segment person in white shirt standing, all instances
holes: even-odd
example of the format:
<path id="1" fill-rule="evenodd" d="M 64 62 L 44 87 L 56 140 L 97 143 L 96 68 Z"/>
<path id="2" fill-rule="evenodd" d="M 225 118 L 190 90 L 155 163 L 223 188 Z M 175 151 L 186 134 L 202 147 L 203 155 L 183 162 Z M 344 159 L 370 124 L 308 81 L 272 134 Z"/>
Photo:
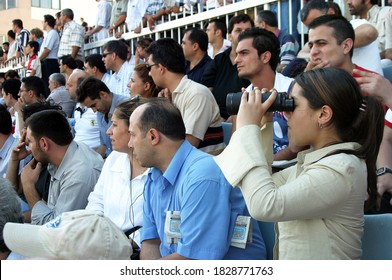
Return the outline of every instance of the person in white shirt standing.
<path id="1" fill-rule="evenodd" d="M 96 2 L 98 2 L 95 27 L 87 32 L 86 32 L 85 36 L 86 38 L 90 37 L 94 34 L 94 41 L 98 41 L 109 37 L 108 28 L 109 30 L 110 24 L 111 13 L 112 7 L 110 3 L 109 3 L 105 0 L 96 0 Z"/>
<path id="2" fill-rule="evenodd" d="M 56 23 L 56 19 L 51 15 L 44 15 L 43 29 L 47 32 L 39 51 L 39 58 L 41 62 L 42 74 L 42 78 L 46 86 L 46 91 L 49 95 L 49 87 L 48 80 L 50 75 L 54 73 L 59 73 L 58 53 L 60 41 L 60 37 L 58 33 L 54 28 Z"/>

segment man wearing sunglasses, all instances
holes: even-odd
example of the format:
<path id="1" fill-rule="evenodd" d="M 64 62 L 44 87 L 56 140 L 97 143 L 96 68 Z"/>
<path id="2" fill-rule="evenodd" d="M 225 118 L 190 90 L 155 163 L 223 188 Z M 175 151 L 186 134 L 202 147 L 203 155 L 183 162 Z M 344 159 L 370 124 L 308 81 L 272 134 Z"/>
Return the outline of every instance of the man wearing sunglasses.
<path id="1" fill-rule="evenodd" d="M 149 55 L 147 68 L 156 85 L 165 89 L 165 92 L 170 94 L 173 102 L 180 110 L 186 129 L 186 139 L 194 146 L 206 152 L 213 154 L 219 154 L 225 146 L 223 136 L 223 132 L 218 105 L 210 90 L 205 86 L 189 79 L 185 74 L 185 57 L 181 46 L 171 38 L 163 38 L 154 42 L 148 47 L 146 51 Z"/>
<path id="2" fill-rule="evenodd" d="M 107 85 L 110 90 L 114 93 L 125 96 L 130 97 L 129 91 L 127 87 L 127 84 L 132 74 L 133 69 L 127 61 L 127 55 L 128 51 L 127 49 L 127 45 L 120 41 L 116 40 L 108 41 L 103 47 L 102 59 L 104 63 L 107 70 L 111 70 L 113 73 L 110 80 Z"/>

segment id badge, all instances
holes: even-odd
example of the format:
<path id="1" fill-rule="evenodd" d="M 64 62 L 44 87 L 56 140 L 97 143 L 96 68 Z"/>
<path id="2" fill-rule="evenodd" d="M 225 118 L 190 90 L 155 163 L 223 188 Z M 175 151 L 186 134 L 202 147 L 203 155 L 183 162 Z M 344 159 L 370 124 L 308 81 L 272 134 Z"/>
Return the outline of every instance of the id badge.
<path id="1" fill-rule="evenodd" d="M 248 216 L 237 216 L 233 234 L 231 241 L 231 246 L 244 249 L 246 248 L 246 244 L 252 242 L 252 227 L 251 218 Z"/>
<path id="2" fill-rule="evenodd" d="M 181 237 L 180 227 L 181 223 L 180 211 L 167 211 L 166 213 L 166 217 L 164 230 L 167 240 L 168 244 L 178 244 L 178 242 Z"/>

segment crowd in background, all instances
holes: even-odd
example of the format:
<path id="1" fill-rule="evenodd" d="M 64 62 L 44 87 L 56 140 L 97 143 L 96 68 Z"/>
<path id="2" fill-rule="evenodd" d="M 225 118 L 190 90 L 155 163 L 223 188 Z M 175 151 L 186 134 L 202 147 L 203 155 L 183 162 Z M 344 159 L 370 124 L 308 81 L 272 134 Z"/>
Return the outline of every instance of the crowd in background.
<path id="1" fill-rule="evenodd" d="M 334 1 L 310 0 L 296 16 L 307 28 L 306 44 L 301 46 L 298 31 L 290 34 L 286 25 L 279 27 L 276 11 L 259 9 L 253 17 L 247 14 L 231 15 L 228 22 L 220 18 L 211 18 L 205 25 L 181 28 L 181 43 L 169 38 L 142 37 L 134 45 L 121 38 L 125 32 L 140 33 L 143 28 L 153 29 L 170 16 L 179 17 L 194 9 L 216 9 L 233 1 L 156 1 L 118 0 L 111 4 L 104 0 L 97 0 L 96 22 L 90 27 L 82 18 L 76 23 L 72 9 L 64 8 L 55 15 L 43 15 L 43 27 L 25 28 L 22 19 L 13 19 L 0 58 L 3 71 L 0 75 L 1 102 L 0 109 L 0 178 L 0 194 L 13 199 L 1 201 L 1 207 L 18 214 L 6 218 L 0 225 L 2 232 L 6 222 L 27 224 L 23 228 L 9 224 L 2 237 L 1 250 L 5 258 L 42 257 L 48 258 L 215 259 L 266 259 L 266 248 L 256 220 L 277 222 L 279 244 L 273 255 L 278 259 L 361 259 L 361 237 L 363 233 L 363 214 L 392 213 L 392 112 L 390 108 L 392 55 L 392 7 L 380 7 L 374 1 L 347 0 L 349 11 L 356 18 L 348 21 Z M 30 232 L 44 224 L 60 232 L 68 230 L 68 223 L 77 223 L 79 219 L 99 223 L 98 230 L 108 230 L 112 235 L 106 240 L 94 235 L 85 255 L 76 255 L 71 248 L 37 249 L 27 245 L 36 241 Z M 277 93 L 261 104 L 261 93 L 277 91 L 283 99 L 295 100 L 292 107 L 267 111 Z M 98 53 L 85 55 L 84 44 L 108 38 Z M 91 224 L 87 223 L 78 229 L 84 232 L 69 243 L 83 240 Z M 230 123 L 232 140 L 225 142 L 223 125 Z M 115 245 L 112 252 L 101 248 L 104 241 Z M 237 107 L 226 103 L 228 96 L 237 97 Z M 288 169 L 276 165 L 280 161 L 290 162 Z M 16 231 L 26 232 L 26 237 L 15 235 Z M 48 248 L 54 246 L 48 237 Z"/>

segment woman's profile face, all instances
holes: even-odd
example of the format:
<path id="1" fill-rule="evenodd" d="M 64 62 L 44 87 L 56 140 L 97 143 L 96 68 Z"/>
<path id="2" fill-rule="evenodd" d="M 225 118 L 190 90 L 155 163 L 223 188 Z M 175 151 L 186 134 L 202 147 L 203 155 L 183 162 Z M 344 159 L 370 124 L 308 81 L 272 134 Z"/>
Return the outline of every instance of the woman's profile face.
<path id="1" fill-rule="evenodd" d="M 318 123 L 318 118 L 317 113 L 319 112 L 314 110 L 309 107 L 308 101 L 302 94 L 302 88 L 297 84 L 295 84 L 289 96 L 294 99 L 295 108 L 293 112 L 283 112 L 287 118 L 288 132 L 289 142 L 295 146 L 299 146 L 314 145 L 314 141 L 317 141 L 317 137 L 320 129 Z"/>
<path id="2" fill-rule="evenodd" d="M 145 90 L 145 83 L 143 83 L 142 79 L 141 79 L 136 71 L 134 71 L 127 85 L 128 89 L 130 90 L 131 96 L 132 97 L 137 96 L 135 95 L 144 96 Z"/>
<path id="3" fill-rule="evenodd" d="M 118 110 L 115 110 L 112 116 L 111 121 L 112 119 L 112 124 L 107 131 L 107 135 L 111 138 L 112 146 L 113 150 L 120 152 L 128 153 L 129 149 L 128 146 L 130 135 L 128 131 L 128 126 L 125 120 L 124 119 L 120 119 L 118 118 L 116 112 Z"/>

